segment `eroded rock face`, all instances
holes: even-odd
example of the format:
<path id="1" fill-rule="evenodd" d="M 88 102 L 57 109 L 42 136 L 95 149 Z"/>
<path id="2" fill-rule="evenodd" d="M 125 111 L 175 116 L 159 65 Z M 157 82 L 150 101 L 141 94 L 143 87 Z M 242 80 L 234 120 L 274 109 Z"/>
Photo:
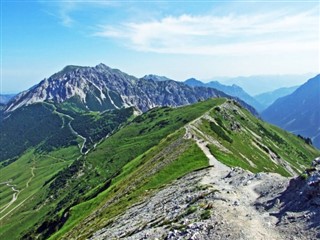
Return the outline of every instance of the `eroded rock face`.
<path id="1" fill-rule="evenodd" d="M 313 160 L 311 169 L 307 171 L 308 177 L 307 181 L 307 185 L 305 188 L 303 193 L 307 195 L 307 196 L 311 198 L 311 203 L 316 204 L 314 205 L 320 206 L 320 157 L 318 157 Z"/>
<path id="2" fill-rule="evenodd" d="M 307 173 L 309 176 L 307 182 L 307 184 L 311 187 L 313 187 L 320 190 L 319 185 L 320 187 L 320 157 L 316 158 L 315 158 L 312 163 L 312 167 L 307 171 Z"/>
<path id="3" fill-rule="evenodd" d="M 278 222 L 277 225 L 279 229 L 287 234 L 292 233 L 294 237 L 293 239 L 311 239 L 320 238 L 320 163 L 320 156 L 312 161 L 312 167 L 306 170 L 306 177 L 297 177 L 290 180 L 287 188 L 283 191 L 275 191 L 275 194 L 273 198 L 269 199 L 263 196 L 257 201 L 256 206 L 261 209 L 278 218 Z"/>
<path id="4" fill-rule="evenodd" d="M 40 102 L 49 101 L 61 103 L 72 98 L 72 103 L 80 104 L 82 108 L 95 111 L 103 111 L 109 109 L 113 109 L 133 106 L 144 112 L 152 108 L 162 106 L 169 106 L 174 107 L 186 105 L 211 98 L 221 97 L 234 98 L 244 107 L 256 115 L 257 114 L 254 108 L 239 99 L 230 96 L 222 92 L 212 88 L 202 87 L 192 87 L 179 82 L 162 77 L 151 75 L 146 76 L 140 79 L 122 72 L 117 69 L 113 69 L 103 64 L 100 64 L 94 67 L 67 66 L 61 71 L 42 81 L 30 89 L 19 94 L 8 103 L 5 107 L 5 112 L 8 113 L 21 107 Z"/>

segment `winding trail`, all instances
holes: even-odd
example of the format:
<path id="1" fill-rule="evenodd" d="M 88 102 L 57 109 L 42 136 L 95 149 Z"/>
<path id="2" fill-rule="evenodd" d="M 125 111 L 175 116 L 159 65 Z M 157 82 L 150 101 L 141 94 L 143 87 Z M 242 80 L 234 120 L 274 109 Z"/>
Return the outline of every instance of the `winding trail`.
<path id="1" fill-rule="evenodd" d="M 85 153 L 84 150 L 87 139 L 74 130 L 72 126 L 71 127 L 71 122 L 72 122 L 71 120 L 68 124 L 69 127 L 72 133 L 83 140 L 83 142 L 80 148 L 80 153 L 86 155 L 89 151 L 88 149 Z"/>
<path id="2" fill-rule="evenodd" d="M 10 214 L 12 212 L 19 207 L 32 196 L 34 195 L 34 193 L 30 195 L 26 198 L 13 208 L 5 214 L 4 215 L 0 217 L 0 221 Z"/>
<path id="3" fill-rule="evenodd" d="M 35 167 L 31 167 L 31 175 L 32 175 L 29 179 L 26 184 L 26 188 L 28 188 L 30 183 L 35 176 L 34 171 Z"/>
<path id="4" fill-rule="evenodd" d="M 186 132 L 184 138 L 194 140 L 198 146 L 209 160 L 209 165 L 212 166 L 206 175 L 201 179 L 201 184 L 208 185 L 213 185 L 219 192 L 219 198 L 224 200 L 214 200 L 214 212 L 222 218 L 236 231 L 241 232 L 249 239 L 267 240 L 271 239 L 275 240 L 279 239 L 283 239 L 279 232 L 275 230 L 277 219 L 267 214 L 263 215 L 255 208 L 254 204 L 260 196 L 255 190 L 256 187 L 263 183 L 263 181 L 256 178 L 251 178 L 253 179 L 242 184 L 240 180 L 230 180 L 230 176 L 240 176 L 240 178 L 246 175 L 250 175 L 254 176 L 254 174 L 241 170 L 231 168 L 218 161 L 211 153 L 208 147 L 208 144 L 217 144 L 214 142 L 209 142 L 211 137 L 206 137 L 206 134 L 196 127 L 197 125 L 206 114 L 201 117 L 191 122 L 185 126 Z"/>
<path id="5" fill-rule="evenodd" d="M 19 190 L 15 189 L 15 185 L 11 185 L 8 180 L 8 182 L 0 183 L 3 184 L 7 183 L 5 184 L 10 187 L 11 187 L 12 191 L 14 192 L 12 196 L 12 200 L 8 203 L 3 206 L 0 212 L 0 214 L 7 210 L 12 204 L 18 200 L 18 197 L 21 192 L 28 188 L 30 183 L 35 176 L 34 170 L 36 169 L 35 166 L 35 160 L 33 160 L 33 166 L 30 168 L 31 172 L 31 176 L 26 183 L 26 187 L 21 190 Z M 29 198 L 34 194 L 31 194 L 16 206 L 2 216 L 0 218 L 1 221 L 4 218 L 13 211 L 20 206 Z"/>
<path id="6" fill-rule="evenodd" d="M 55 113 L 62 119 L 63 122 L 62 129 L 65 125 L 65 116 L 68 120 L 69 118 L 68 126 L 72 133 L 77 137 L 81 138 L 83 141 L 82 145 L 78 148 L 80 148 L 80 153 L 84 155 L 89 154 L 87 153 L 91 150 L 88 149 L 85 153 L 84 151 L 85 145 L 87 141 L 87 139 L 81 135 L 76 131 L 74 129 L 71 125 L 71 122 L 75 119 L 69 115 L 64 113 L 58 112 L 55 106 L 53 105 L 52 105 L 54 108 L 55 109 L 54 112 Z"/>
<path id="7" fill-rule="evenodd" d="M 9 188 L 10 186 L 13 192 L 14 192 L 12 196 L 12 200 L 10 202 L 3 206 L 1 212 L 0 210 L 0 214 L 4 212 L 7 209 L 17 200 L 18 196 L 21 191 L 14 188 L 14 185 L 12 185 L 8 183 L 6 184 Z M 0 220 L 2 219 L 1 217 Z"/>

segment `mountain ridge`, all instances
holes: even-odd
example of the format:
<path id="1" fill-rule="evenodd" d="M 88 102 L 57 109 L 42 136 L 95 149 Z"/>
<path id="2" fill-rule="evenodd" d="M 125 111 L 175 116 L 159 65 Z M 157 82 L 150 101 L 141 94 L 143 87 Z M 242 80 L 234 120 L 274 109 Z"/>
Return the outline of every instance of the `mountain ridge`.
<path id="1" fill-rule="evenodd" d="M 258 95 L 253 96 L 254 98 L 262 104 L 264 108 L 263 110 L 264 110 L 277 100 L 278 98 L 283 97 L 292 93 L 300 86 L 294 86 L 292 87 L 287 87 L 281 88 L 268 92 L 262 93 Z"/>
<path id="2" fill-rule="evenodd" d="M 190 86 L 196 86 L 209 87 L 220 90 L 221 91 L 231 96 L 236 97 L 244 101 L 255 108 L 259 113 L 263 108 L 263 107 L 256 99 L 251 96 L 246 92 L 239 86 L 235 84 L 233 84 L 230 86 L 222 84 L 221 83 L 217 81 L 213 81 L 205 83 L 198 80 L 194 78 L 192 78 L 185 80 L 184 83 Z"/>
<path id="3" fill-rule="evenodd" d="M 94 67 L 80 67 L 71 65 L 66 67 L 61 71 L 42 81 L 28 90 L 19 94 L 7 104 L 4 110 L 8 113 L 23 106 L 32 104 L 37 102 L 52 101 L 59 103 L 70 101 L 84 110 L 101 111 L 108 109 L 117 109 L 119 108 L 133 106 L 144 112 L 152 108 L 159 106 L 171 106 L 175 107 L 190 104 L 213 97 L 230 97 L 226 94 L 216 89 L 203 87 L 191 87 L 179 82 L 173 80 L 167 79 L 163 81 L 154 80 L 155 75 L 144 76 L 148 79 L 142 78 L 137 78 L 127 74 L 117 69 L 113 69 L 101 63 Z M 244 102 L 238 99 L 240 103 L 244 105 L 254 113 L 256 111 Z"/>
<path id="4" fill-rule="evenodd" d="M 4 105 L 8 103 L 16 94 L 0 94 L 0 104 L 3 104 Z"/>

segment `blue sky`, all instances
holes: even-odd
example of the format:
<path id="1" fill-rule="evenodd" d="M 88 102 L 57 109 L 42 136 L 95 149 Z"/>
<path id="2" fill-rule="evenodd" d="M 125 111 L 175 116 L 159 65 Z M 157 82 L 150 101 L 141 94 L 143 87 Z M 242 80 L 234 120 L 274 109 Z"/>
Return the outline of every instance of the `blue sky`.
<path id="1" fill-rule="evenodd" d="M 190 77 L 201 79 L 208 79 L 218 76 L 243 76 L 269 74 L 300 74 L 310 72 L 319 72 L 319 53 L 320 31 L 319 20 L 320 12 L 319 1 L 169 1 L 26 1 L 15 1 L 1 0 L 1 92 L 15 92 L 27 89 L 41 80 L 60 70 L 66 65 L 78 65 L 93 66 L 102 62 L 111 67 L 117 68 L 138 77 L 151 73 L 166 76 L 176 80 L 184 80 Z"/>

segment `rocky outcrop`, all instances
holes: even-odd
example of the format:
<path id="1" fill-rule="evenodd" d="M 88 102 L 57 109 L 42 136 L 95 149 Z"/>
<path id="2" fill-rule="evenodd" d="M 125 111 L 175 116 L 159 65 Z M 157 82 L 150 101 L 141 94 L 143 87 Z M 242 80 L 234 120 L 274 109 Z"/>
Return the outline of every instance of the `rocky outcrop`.
<path id="1" fill-rule="evenodd" d="M 279 229 L 287 234 L 291 234 L 295 237 L 292 239 L 313 239 L 320 238 L 320 161 L 320 157 L 314 159 L 310 168 L 306 170 L 305 174 L 290 180 L 287 188 L 282 191 L 275 191 L 272 189 L 268 191 L 273 193 L 273 198 L 263 196 L 257 201 L 256 205 L 263 213 L 265 210 L 271 215 L 277 217 L 278 220 L 277 225 Z"/>

